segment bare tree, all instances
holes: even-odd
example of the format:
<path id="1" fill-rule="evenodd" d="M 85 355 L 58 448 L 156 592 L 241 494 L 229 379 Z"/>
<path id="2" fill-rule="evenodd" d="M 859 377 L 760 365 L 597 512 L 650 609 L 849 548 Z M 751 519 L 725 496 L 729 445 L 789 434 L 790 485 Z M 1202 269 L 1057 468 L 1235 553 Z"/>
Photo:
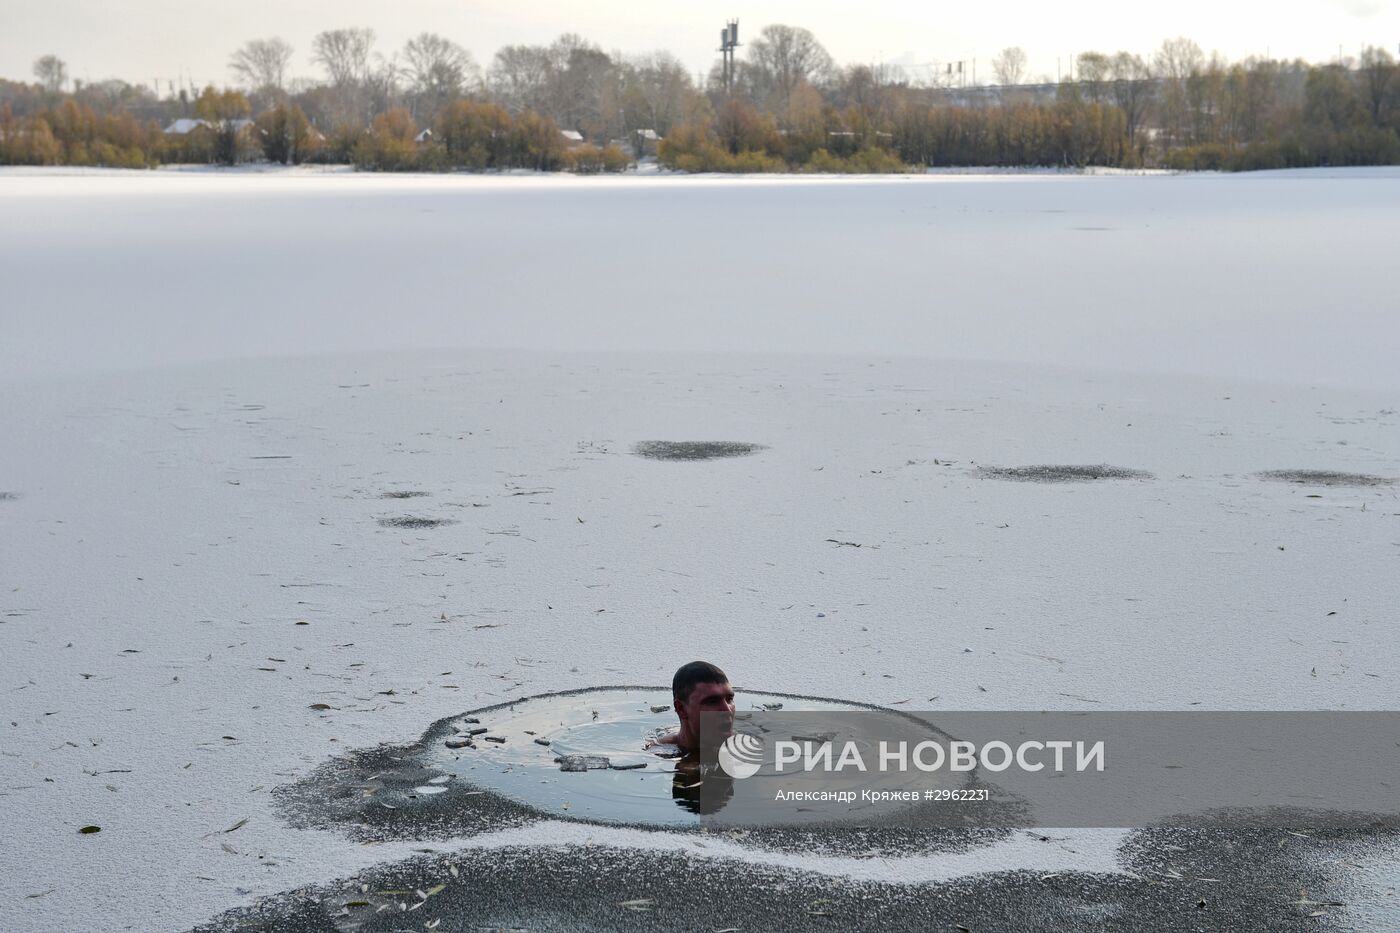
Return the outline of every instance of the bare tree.
<path id="1" fill-rule="evenodd" d="M 1274 121 L 1282 99 L 1284 68 L 1277 60 L 1249 57 L 1243 64 L 1243 98 L 1240 104 L 1239 125 L 1240 134 L 1246 139 L 1254 139 L 1265 134 Z"/>
<path id="2" fill-rule="evenodd" d="M 599 48 L 575 34 L 562 34 L 549 48 L 549 92 L 546 102 L 546 110 L 562 127 L 582 131 L 586 136 L 609 134 L 617 123 L 620 92 L 617 86 L 618 71 L 612 59 Z"/>
<path id="3" fill-rule="evenodd" d="M 375 37 L 374 30 L 366 28 L 347 28 L 320 32 L 313 41 L 313 61 L 325 68 L 331 83 L 339 87 L 354 85 L 364 81 L 369 74 L 371 54 Z"/>
<path id="4" fill-rule="evenodd" d="M 1358 89 L 1351 79 L 1344 63 L 1310 67 L 1306 76 L 1304 92 L 1304 119 L 1310 124 L 1340 131 L 1356 126 L 1360 121 L 1365 119 L 1366 109 Z"/>
<path id="5" fill-rule="evenodd" d="M 750 45 L 746 63 L 749 68 L 740 71 L 741 78 L 747 77 L 757 100 L 776 112 L 786 112 L 793 90 L 801 84 L 823 85 L 837 72 L 833 59 L 811 32 L 803 28 L 777 24 L 764 27 Z"/>
<path id="6" fill-rule="evenodd" d="M 442 36 L 424 31 L 404 45 L 403 57 L 406 64 L 405 71 L 415 92 L 439 101 L 460 95 L 465 84 L 479 84 L 480 70 L 469 52 L 456 43 Z"/>
<path id="7" fill-rule="evenodd" d="M 900 96 L 898 86 L 903 77 L 901 70 L 891 66 L 858 64 L 847 67 L 840 75 L 829 95 L 829 101 L 838 108 L 857 114 L 863 123 L 892 120 Z"/>
<path id="8" fill-rule="evenodd" d="M 1022 84 L 1026 76 L 1028 58 L 1026 52 L 1018 46 L 1012 46 L 1004 49 L 995 56 L 992 61 L 993 72 L 999 84 L 1003 86 L 1012 86 Z"/>
<path id="9" fill-rule="evenodd" d="M 1385 125 L 1390 113 L 1400 100 L 1400 69 L 1388 51 L 1380 47 L 1368 46 L 1362 50 L 1359 64 L 1363 93 L 1374 124 L 1379 127 Z"/>
<path id="10" fill-rule="evenodd" d="M 628 64 L 624 73 L 623 99 L 629 129 L 653 129 L 662 136 L 668 133 L 672 124 L 682 121 L 696 92 L 686 67 L 671 54 L 663 51 L 635 59 Z"/>
<path id="11" fill-rule="evenodd" d="M 516 112 L 527 110 L 543 111 L 552 68 L 548 49 L 541 46 L 507 45 L 496 52 L 488 74 L 488 84 L 493 95 L 510 110 Z"/>
<path id="12" fill-rule="evenodd" d="M 1094 103 L 1103 103 L 1107 100 L 1109 88 L 1108 82 L 1112 69 L 1112 62 L 1109 56 L 1102 53 L 1090 51 L 1077 56 L 1077 75 L 1085 98 Z"/>
<path id="13" fill-rule="evenodd" d="M 286 83 L 286 73 L 293 54 L 293 47 L 279 36 L 267 39 L 250 40 L 234 53 L 229 64 L 230 70 L 249 90 L 256 91 L 269 89 L 283 91 Z"/>
<path id="14" fill-rule="evenodd" d="M 1181 140 L 1191 117 L 1188 93 L 1188 80 L 1205 66 L 1205 56 L 1199 45 L 1190 39 L 1179 37 L 1164 41 L 1154 57 L 1154 64 L 1160 83 L 1161 98 L 1160 105 L 1161 126 L 1168 140 L 1174 144 Z"/>
<path id="15" fill-rule="evenodd" d="M 331 92 L 328 98 L 329 111 L 333 124 L 348 126 L 364 126 L 372 114 L 371 98 L 384 99 L 382 78 L 386 77 L 384 70 L 375 68 L 372 62 L 374 31 L 367 28 L 347 28 L 320 32 L 313 40 L 313 61 L 324 68 L 331 83 Z"/>
<path id="16" fill-rule="evenodd" d="M 548 46 L 506 46 L 497 51 L 488 74 L 488 84 L 493 95 L 510 110 L 517 113 L 529 110 L 551 118 L 563 129 L 577 130 L 589 137 L 610 137 L 625 131 L 628 92 L 623 68 L 599 48 L 576 34 L 565 33 Z"/>
<path id="17" fill-rule="evenodd" d="M 1204 66 L 1206 57 L 1199 45 L 1192 40 L 1184 37 L 1165 40 L 1154 56 L 1155 65 L 1160 79 L 1184 82 L 1191 74 Z"/>
<path id="18" fill-rule="evenodd" d="M 1114 101 L 1124 113 L 1126 129 L 1130 143 L 1136 144 L 1138 132 L 1154 99 L 1154 78 L 1151 67 L 1138 55 L 1120 51 L 1111 60 L 1111 73 Z"/>
<path id="19" fill-rule="evenodd" d="M 46 91 L 50 93 L 60 93 L 68 80 L 67 64 L 55 55 L 50 54 L 41 57 L 33 63 L 33 74 L 41 83 Z"/>
<path id="20" fill-rule="evenodd" d="M 402 71 L 396 55 L 392 55 L 387 58 L 376 53 L 373 57 L 373 64 L 367 66 L 362 85 L 367 101 L 367 111 L 364 116 L 367 121 L 375 114 L 382 114 L 400 106 L 401 98 L 399 81 Z"/>
<path id="21" fill-rule="evenodd" d="M 1221 142 L 1222 118 L 1228 117 L 1224 112 L 1224 102 L 1227 80 L 1228 64 L 1218 52 L 1213 52 L 1210 58 L 1194 69 L 1187 79 L 1187 107 L 1190 120 L 1191 138 L 1194 143 Z"/>

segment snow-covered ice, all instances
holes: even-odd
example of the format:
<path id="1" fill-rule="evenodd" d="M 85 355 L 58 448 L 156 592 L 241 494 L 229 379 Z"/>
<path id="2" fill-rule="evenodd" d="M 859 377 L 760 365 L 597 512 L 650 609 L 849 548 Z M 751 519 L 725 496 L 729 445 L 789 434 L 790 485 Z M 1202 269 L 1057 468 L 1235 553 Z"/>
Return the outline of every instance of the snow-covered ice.
<path id="1" fill-rule="evenodd" d="M 562 350 L 672 350 L 895 354 L 1183 373 L 1302 383 L 1396 386 L 1393 266 L 1400 170 L 1394 168 L 1190 176 L 948 175 L 847 180 L 786 178 L 388 176 L 301 171 L 221 174 L 177 172 L 59 175 L 14 170 L 0 174 L 7 323 L 0 372 L 38 376 L 108 365 L 147 366 L 239 356 L 464 345 Z"/>
<path id="2" fill-rule="evenodd" d="M 269 792 L 346 749 L 416 737 L 434 719 L 513 696 L 610 683 L 662 682 L 701 645 L 741 685 L 922 709 L 1390 709 L 1397 703 L 1400 485 L 1308 487 L 1260 478 L 1259 471 L 1306 468 L 1400 478 L 1400 317 L 1389 271 L 1400 222 L 1400 171 L 1362 170 L 1227 176 L 943 176 L 886 180 L 392 177 L 306 173 L 0 173 L 0 438 L 0 690 L 5 695 L 0 764 L 0 925 L 5 929 L 182 929 L 253 898 L 409 855 L 414 844 L 358 845 L 330 832 L 289 829 L 276 815 Z M 1112 871 L 1115 832 L 1052 851 L 1018 842 L 894 865 L 900 878 L 938 880 L 1004 867 Z M 459 845 L 598 843 L 693 851 L 693 842 L 636 831 L 552 824 Z M 1009 483 L 977 468 L 1103 463 L 1152 476 L 1081 483 Z M 748 456 L 686 463 L 634 456 L 634 443 L 708 439 L 765 445 Z M 870 865 L 720 847 L 702 854 L 863 877 Z M 428 528 L 385 527 L 380 520 L 408 516 L 452 521 Z"/>

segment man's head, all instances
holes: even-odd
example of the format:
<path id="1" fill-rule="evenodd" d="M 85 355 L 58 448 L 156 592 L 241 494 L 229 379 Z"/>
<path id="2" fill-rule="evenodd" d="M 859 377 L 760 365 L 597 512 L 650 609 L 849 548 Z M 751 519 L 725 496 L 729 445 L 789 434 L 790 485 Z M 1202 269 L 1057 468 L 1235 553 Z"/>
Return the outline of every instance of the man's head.
<path id="1" fill-rule="evenodd" d="M 683 748 L 692 749 L 698 746 L 702 713 L 719 713 L 725 716 L 716 719 L 726 732 L 732 724 L 734 709 L 734 692 L 725 673 L 715 665 L 702 661 L 693 661 L 679 668 L 673 678 L 673 695 L 674 707 L 680 720 L 680 743 Z"/>

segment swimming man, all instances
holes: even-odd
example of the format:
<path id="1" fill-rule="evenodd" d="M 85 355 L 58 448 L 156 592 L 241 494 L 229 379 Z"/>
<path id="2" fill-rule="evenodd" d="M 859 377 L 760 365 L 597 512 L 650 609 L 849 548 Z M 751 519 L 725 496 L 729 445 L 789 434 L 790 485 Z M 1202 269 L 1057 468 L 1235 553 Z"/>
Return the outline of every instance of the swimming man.
<path id="1" fill-rule="evenodd" d="M 735 709 L 735 694 L 725 673 L 715 665 L 702 661 L 692 661 L 678 669 L 673 678 L 673 704 L 680 721 L 680 728 L 672 733 L 658 737 L 648 744 L 677 746 L 687 755 L 692 755 L 698 750 L 700 743 L 701 713 L 723 713 L 715 718 L 726 734 L 732 726 Z"/>

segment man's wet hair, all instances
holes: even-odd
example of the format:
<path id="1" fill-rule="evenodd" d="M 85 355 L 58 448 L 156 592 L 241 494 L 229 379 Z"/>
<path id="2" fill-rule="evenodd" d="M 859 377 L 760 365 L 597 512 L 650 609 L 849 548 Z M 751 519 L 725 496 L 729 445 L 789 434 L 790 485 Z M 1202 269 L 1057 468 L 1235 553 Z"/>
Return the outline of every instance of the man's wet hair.
<path id="1" fill-rule="evenodd" d="M 673 678 L 673 698 L 683 702 L 688 699 L 695 686 L 703 683 L 728 684 L 728 677 L 720 668 L 708 662 L 702 661 L 691 661 L 677 670 Z"/>

